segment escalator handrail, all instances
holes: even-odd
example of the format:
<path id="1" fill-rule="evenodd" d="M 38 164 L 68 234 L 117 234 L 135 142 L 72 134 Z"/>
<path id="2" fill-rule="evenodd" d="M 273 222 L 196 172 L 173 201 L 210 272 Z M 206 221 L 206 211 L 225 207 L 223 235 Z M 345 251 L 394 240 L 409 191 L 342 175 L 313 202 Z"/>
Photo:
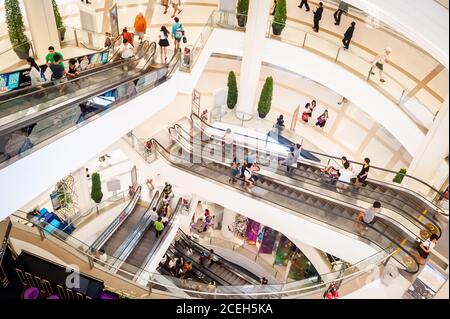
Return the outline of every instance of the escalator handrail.
<path id="1" fill-rule="evenodd" d="M 137 224 L 137 226 L 133 231 L 123 242 L 116 250 L 113 255 L 113 257 L 117 258 L 117 260 L 123 260 L 127 259 L 122 256 L 124 252 L 131 244 L 134 239 L 140 234 L 142 226 L 146 223 L 147 219 L 150 219 L 152 210 L 156 201 L 156 205 L 158 204 L 161 199 L 161 197 L 159 191 L 157 191 L 152 198 L 152 199 L 146 211 Z"/>
<path id="2" fill-rule="evenodd" d="M 139 185 L 130 201 L 127 205 L 122 211 L 106 229 L 102 233 L 93 243 L 90 249 L 96 251 L 101 248 L 104 244 L 114 233 L 122 224 L 129 216 L 134 210 L 139 201 L 141 194 L 142 187 Z"/>
<path id="3" fill-rule="evenodd" d="M 169 134 L 172 135 L 172 130 L 174 130 L 177 135 L 181 133 L 176 129 L 179 128 L 185 135 L 186 133 L 187 137 L 181 136 L 188 144 L 196 143 L 196 139 L 194 139 L 180 124 L 175 124 L 174 126 L 169 128 Z M 432 231 L 429 225 L 421 220 L 417 220 L 416 216 L 414 216 L 398 207 L 395 208 L 401 210 L 409 217 L 413 220 L 408 220 L 413 223 L 419 223 L 424 229 L 428 229 L 431 233 Z M 442 233 L 441 227 L 426 214 L 425 217 L 437 230 L 437 235 L 440 237 Z M 415 208 L 412 203 L 403 201 L 403 199 L 396 198 L 393 195 L 380 193 L 385 196 L 394 198 L 399 201 L 413 209 Z M 303 180 L 295 178 L 291 176 L 290 179 L 297 181 L 304 182 L 308 184 L 305 180 L 313 180 L 307 177 L 301 176 Z M 243 148 L 248 150 L 251 146 L 238 144 Z M 284 158 L 284 154 L 276 153 L 278 158 Z M 292 168 L 295 170 L 301 171 L 301 169 L 297 167 L 293 166 Z M 255 148 L 251 148 L 251 150 L 258 154 L 259 150 L 255 150 Z M 349 192 L 359 194 L 352 189 Z M 373 189 L 372 193 L 379 193 L 379 192 Z M 214 139 L 214 135 L 208 135 L 209 137 Z M 331 187 L 329 190 L 335 192 Z M 339 194 L 344 195 L 348 197 L 348 194 Z M 189 138 L 193 142 L 188 141 Z M 314 171 L 310 173 L 315 174 Z M 218 138 L 216 141 L 220 141 Z M 200 143 L 204 143 L 201 140 Z M 196 146 L 199 146 L 198 142 Z M 200 146 L 203 147 L 203 144 Z M 280 165 L 287 166 L 282 164 Z"/>
<path id="4" fill-rule="evenodd" d="M 259 279 L 257 276 L 246 269 L 226 259 L 220 255 L 215 252 L 214 254 L 218 261 L 227 268 L 230 272 L 244 280 L 250 284 L 259 284 Z M 200 250 L 205 252 L 209 252 L 209 249 L 208 249 L 199 243 L 194 241 L 180 228 L 180 232 L 184 240 L 189 242 L 200 249 Z"/>
<path id="5" fill-rule="evenodd" d="M 174 250 L 186 260 L 192 262 L 194 269 L 194 267 L 201 273 L 208 276 L 210 278 L 224 286 L 232 286 L 232 283 L 229 282 L 223 278 L 213 272 L 207 267 L 200 265 L 198 261 L 190 256 L 189 256 L 178 247 L 176 246 L 178 245 L 171 244 L 169 248 Z"/>
<path id="6" fill-rule="evenodd" d="M 54 89 L 77 81 L 82 80 L 88 77 L 109 71 L 110 68 L 114 67 L 118 67 L 126 64 L 133 63 L 146 55 L 147 51 L 139 58 L 133 57 L 131 61 L 123 59 L 116 61 L 111 62 L 112 64 L 109 63 L 90 70 L 96 70 L 93 72 L 86 73 L 87 70 L 78 76 L 72 79 L 68 79 L 67 81 L 54 85 L 53 85 L 20 95 L 19 95 L 7 100 L 0 100 L 0 106 L 4 103 L 10 102 L 17 99 L 26 97 L 32 95 L 34 95 L 41 92 L 45 94 L 44 92 L 50 89 Z M 51 80 L 45 83 L 51 83 Z M 36 86 L 38 87 L 43 85 L 41 84 Z M 16 91 L 10 91 L 13 92 L 18 92 Z M 143 46 L 146 43 L 144 42 Z M 27 87 L 28 89 L 31 87 Z"/>
<path id="7" fill-rule="evenodd" d="M 126 80 L 120 79 L 117 81 L 104 86 L 95 90 L 82 95 L 77 96 L 72 99 L 64 101 L 57 105 L 44 109 L 40 112 L 31 114 L 32 115 L 23 117 L 16 121 L 11 122 L 0 126 L 0 133 L 3 135 L 17 130 L 16 126 L 20 124 L 21 127 L 35 123 L 37 119 L 47 117 L 51 114 L 63 111 L 66 107 L 71 107 L 75 104 L 79 103 L 88 99 L 108 92 L 124 84 L 132 82 L 141 78 L 144 74 L 139 72 Z M 158 72 L 158 70 L 154 70 L 153 72 Z"/>
<path id="8" fill-rule="evenodd" d="M 405 267 L 406 271 L 413 274 L 419 272 L 419 267 L 416 261 L 409 251 L 406 250 L 401 244 L 396 242 L 396 241 L 377 229 L 372 225 L 368 225 L 369 229 L 371 229 L 380 235 L 385 237 L 393 244 L 410 256 L 415 263 L 416 266 L 415 271 L 409 271 L 407 266 L 402 263 L 404 261 L 396 260 Z M 152 143 L 157 146 L 157 152 L 169 163 L 173 166 L 188 172 L 188 173 L 192 174 L 193 172 L 181 166 L 174 163 L 163 154 L 162 153 L 170 154 L 170 157 L 179 157 L 176 155 L 172 154 L 163 146 L 156 140 L 152 139 Z M 245 192 L 246 196 L 257 198 L 262 201 L 266 201 L 271 204 L 272 202 L 266 198 L 255 194 L 250 194 L 246 193 Z M 324 221 L 318 221 L 324 223 L 347 233 L 352 233 L 348 230 L 342 229 L 337 226 Z M 384 248 L 369 238 L 363 237 L 377 246 L 382 250 L 389 248 L 388 246 Z M 200 174 L 197 172 L 193 173 L 214 181 L 210 176 Z M 283 207 L 286 209 L 291 210 L 293 209 L 285 206 L 281 203 L 272 204 Z M 354 220 L 344 216 L 338 215 L 342 218 L 350 220 L 354 223 Z M 204 167 L 202 164 L 195 164 L 200 165 Z M 239 191 L 244 194 L 244 192 Z M 310 218 L 310 216 L 305 216 Z M 363 236 L 358 235 L 359 237 Z M 185 161 L 185 159 L 181 159 Z M 159 150 L 162 149 L 163 151 Z"/>
<path id="9" fill-rule="evenodd" d="M 404 191 L 408 193 L 412 192 L 415 196 L 420 198 L 432 207 L 439 213 L 444 216 L 448 216 L 450 215 L 444 212 L 427 198 L 411 189 L 404 187 L 400 185 L 394 185 L 390 183 L 378 180 L 371 179 L 369 178 L 368 180 L 379 184 L 386 185 L 385 187 L 393 188 L 397 188 Z M 430 189 L 436 193 L 440 197 L 444 197 L 443 193 L 427 183 L 413 176 L 406 174 L 400 174 L 406 177 L 410 178 L 422 184 Z M 220 128 L 215 127 L 207 123 L 196 114 L 192 112 L 191 116 L 191 120 L 195 123 L 194 118 L 200 121 L 205 125 L 213 129 L 221 131 L 225 133 L 225 130 Z M 322 156 L 331 159 L 339 161 L 341 160 L 341 158 L 334 156 L 313 151 L 308 150 L 304 149 L 312 154 Z M 378 170 L 396 175 L 400 173 L 395 171 L 371 165 L 371 169 Z M 234 134 L 248 138 L 254 139 L 266 143 L 266 141 L 256 137 L 252 137 L 241 133 L 234 132 Z M 358 165 L 363 166 L 363 164 L 355 161 L 349 161 L 350 163 Z M 313 163 L 306 162 L 310 165 Z M 275 143 L 268 141 L 268 143 Z"/>
<path id="10" fill-rule="evenodd" d="M 334 203 L 336 205 L 342 206 L 347 209 L 350 209 L 356 211 L 361 211 L 361 207 L 355 207 L 355 205 L 351 203 L 340 201 L 334 198 L 328 198 L 328 196 L 306 189 L 297 189 L 297 186 L 289 184 L 284 183 L 286 182 L 279 181 L 272 177 L 266 176 L 255 172 L 254 174 L 265 180 L 271 181 L 273 183 L 278 183 L 286 188 L 290 188 L 301 193 L 305 193 L 310 196 L 318 198 L 322 200 L 327 200 Z M 404 231 L 405 229 L 407 234 L 408 232 L 410 237 L 415 238 L 417 237 L 415 233 L 410 230 L 406 228 L 402 228 Z M 377 219 L 377 224 L 383 224 L 387 228 L 393 228 L 388 225 L 381 219 Z M 211 158 L 206 158 L 222 166 L 229 167 L 221 162 L 217 162 L 215 159 Z M 398 235 L 401 235 L 397 230 L 393 229 Z M 345 205 L 340 204 L 338 203 L 344 203 Z"/>
<path id="11" fill-rule="evenodd" d="M 213 295 L 220 296 L 240 296 L 244 295 L 261 296 L 275 295 L 295 293 L 301 293 L 302 291 L 309 290 L 314 287 L 309 286 L 296 289 L 269 292 L 255 293 L 248 292 L 242 293 L 221 293 L 201 292 L 193 290 L 181 288 L 177 286 L 168 286 L 156 281 L 150 276 L 148 282 L 155 285 L 160 285 L 167 288 L 179 290 L 187 292 L 209 296 Z M 101 265 L 105 263 L 97 257 L 92 255 L 90 250 L 80 248 L 88 245 L 75 238 L 75 242 L 79 242 L 81 245 L 74 245 L 72 239 L 71 241 L 67 241 L 58 236 L 53 231 L 49 235 L 56 239 L 56 243 L 61 243 L 62 246 L 67 245 L 76 250 L 80 254 L 95 261 L 94 266 L 102 269 Z M 386 250 L 382 250 L 362 260 L 353 266 L 354 267 L 365 262 L 378 255 L 383 253 L 387 255 L 383 257 L 383 262 L 392 257 L 395 252 L 389 252 Z M 15 214 L 11 216 L 24 222 L 31 223 L 41 231 L 45 231 L 42 226 Z M 369 269 L 363 268 L 354 273 L 351 273 L 340 279 L 342 280 L 366 273 Z M 323 282 L 314 286 L 318 288 L 323 288 L 325 284 L 331 283 L 335 281 L 334 279 L 327 282 Z M 121 269 L 122 272 L 131 276 L 133 274 Z M 118 276 L 122 279 L 124 278 L 114 273 L 111 274 Z M 117 267 L 116 270 L 120 270 Z M 382 264 L 380 263 L 376 265 Z"/>

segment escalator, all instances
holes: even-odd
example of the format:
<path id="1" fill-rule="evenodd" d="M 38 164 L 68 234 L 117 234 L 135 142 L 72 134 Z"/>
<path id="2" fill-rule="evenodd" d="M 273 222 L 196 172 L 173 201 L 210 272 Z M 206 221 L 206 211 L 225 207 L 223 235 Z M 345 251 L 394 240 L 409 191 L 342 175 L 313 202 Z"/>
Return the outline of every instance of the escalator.
<path id="1" fill-rule="evenodd" d="M 158 217 L 158 214 L 152 212 L 145 220 L 145 217 L 135 229 L 135 235 L 132 242 L 129 243 L 127 249 L 120 259 L 125 261 L 121 266 L 118 273 L 123 276 L 132 279 L 132 274 L 138 276 L 142 269 L 145 269 L 147 265 L 165 238 L 173 223 L 173 219 L 177 215 L 181 208 L 181 200 L 180 198 L 174 209 L 171 218 L 162 235 L 158 239 L 153 228 L 153 224 Z M 164 203 L 162 201 L 164 194 L 162 193 L 155 207 L 158 212 Z"/>
<path id="2" fill-rule="evenodd" d="M 363 187 L 356 191 L 352 188 L 343 193 L 337 193 L 335 185 L 323 182 L 323 173 L 319 170 L 325 166 L 310 161 L 302 160 L 298 162 L 297 167 L 291 177 L 291 184 L 298 186 L 303 186 L 306 184 L 317 189 L 321 188 L 328 191 L 329 196 L 344 196 L 349 200 L 353 199 L 364 200 L 370 203 L 370 204 L 377 200 L 382 202 L 385 206 L 397 212 L 410 222 L 419 225 L 425 237 L 432 233 L 441 236 L 441 216 L 447 216 L 421 195 L 410 190 L 399 186 L 368 178 L 366 187 Z M 281 175 L 285 175 L 286 167 L 283 168 L 278 165 L 279 161 L 285 159 L 287 154 L 283 153 L 268 152 L 264 149 L 257 150 L 253 147 L 245 145 L 241 145 L 242 151 L 246 153 L 250 152 L 257 153 L 259 162 L 263 165 L 277 168 L 274 172 Z M 221 139 L 225 131 L 222 129 L 209 125 L 193 114 L 191 118 L 194 124 L 202 129 L 202 133 L 208 135 L 211 139 L 212 146 L 217 150 L 218 145 L 222 143 Z M 209 134 L 205 131 L 205 127 L 211 128 L 215 131 L 223 133 L 222 135 L 215 135 Z M 260 146 L 267 141 L 254 141 Z M 311 153 L 323 158 L 323 154 L 312 152 Z M 181 128 L 183 135 L 188 134 L 187 131 Z M 257 140 L 257 138 L 244 137 L 247 139 Z M 335 161 L 340 159 L 334 158 L 327 156 Z M 361 165 L 358 163 L 351 163 L 355 165 Z M 380 169 L 372 167 L 375 171 Z M 202 147 L 207 147 L 206 142 Z M 397 174 L 395 171 L 390 173 Z M 336 163 L 334 166 L 339 167 Z"/>
<path id="3" fill-rule="evenodd" d="M 206 268 L 220 278 L 229 285 L 237 286 L 252 285 L 259 285 L 259 277 L 255 275 L 246 269 L 231 262 L 216 254 L 215 255 L 217 259 L 209 268 L 207 264 L 201 268 Z M 190 258 L 198 262 L 202 253 L 207 253 L 209 250 L 193 240 L 180 230 L 180 239 L 176 242 L 174 246 L 185 255 L 189 255 Z"/>
<path id="4" fill-rule="evenodd" d="M 297 188 L 287 183 L 280 182 L 273 178 L 261 176 L 259 181 L 251 194 L 245 191 L 241 184 L 229 185 L 229 165 L 215 162 L 204 163 L 195 159 L 189 153 L 182 157 L 174 154 L 178 154 L 175 148 L 171 151 L 160 144 L 155 140 L 153 140 L 156 150 L 161 157 L 174 167 L 205 179 L 220 183 L 229 188 L 233 187 L 239 192 L 258 200 L 291 212 L 295 214 L 318 222 L 326 227 L 351 236 L 368 244 L 378 251 L 396 252 L 393 257 L 400 266 L 408 273 L 415 273 L 420 269 L 411 252 L 416 246 L 415 235 L 407 229 L 401 228 L 389 221 L 378 219 L 372 224 L 367 226 L 362 235 L 355 227 L 355 221 L 354 217 L 359 210 L 358 208 L 315 192 Z"/>
<path id="5" fill-rule="evenodd" d="M 32 115 L 43 111 L 60 103 L 63 103 L 77 97 L 84 95 L 88 95 L 90 92 L 102 87 L 106 83 L 112 83 L 120 79 L 125 80 L 139 74 L 147 72 L 148 64 L 146 62 L 153 57 L 156 51 L 156 43 L 150 44 L 148 40 L 139 47 L 134 58 L 127 60 L 118 60 L 92 70 L 83 72 L 79 77 L 57 85 L 46 85 L 40 89 L 28 93 L 17 91 L 1 96 L 0 101 L 0 127 L 18 120 L 25 116 L 28 118 Z M 124 71 L 124 68 L 128 68 L 128 72 Z"/>
<path id="6" fill-rule="evenodd" d="M 20 158 L 24 153 L 29 154 L 31 149 L 36 150 L 55 139 L 63 136 L 105 113 L 105 111 L 120 107 L 126 102 L 154 88 L 169 79 L 178 65 L 180 56 L 175 53 L 167 65 L 154 65 L 152 61 L 156 53 L 156 43 L 151 43 L 148 47 L 147 51 L 142 53 L 142 57 L 136 61 L 137 66 L 131 67 L 132 61 L 118 61 L 119 65 L 82 78 L 76 79 L 63 84 L 67 90 L 76 90 L 72 94 L 59 96 L 58 89 L 58 85 L 43 90 L 48 94 L 38 98 L 30 98 L 20 97 L 12 100 L 18 102 L 10 107 L 24 110 L 25 114 L 13 113 L 11 118 L 0 118 L 0 165 L 8 165 Z M 0 110 L 5 110 L 6 103 L 13 103 L 7 101 L 0 105 Z M 77 84 L 83 85 L 83 89 L 78 90 Z M 55 100 L 49 99 L 52 95 L 58 96 Z M 128 67 L 128 71 L 123 70 L 124 65 Z M 40 104 L 41 99 L 46 102 Z M 30 104 L 31 108 L 25 106 Z"/>

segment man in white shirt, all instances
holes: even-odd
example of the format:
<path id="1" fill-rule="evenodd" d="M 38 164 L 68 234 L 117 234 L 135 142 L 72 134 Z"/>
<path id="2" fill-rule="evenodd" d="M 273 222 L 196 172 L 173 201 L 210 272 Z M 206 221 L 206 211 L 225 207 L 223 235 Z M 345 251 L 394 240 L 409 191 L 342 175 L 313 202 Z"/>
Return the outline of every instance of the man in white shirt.
<path id="1" fill-rule="evenodd" d="M 134 47 L 129 43 L 127 39 L 124 39 L 122 44 L 120 45 L 119 50 L 120 53 L 122 58 L 125 59 L 129 59 L 134 56 Z"/>
<path id="2" fill-rule="evenodd" d="M 224 136 L 223 137 L 224 143 L 225 149 L 224 147 L 225 156 L 226 160 L 233 159 L 233 148 L 235 140 L 235 138 L 234 134 L 231 129 L 227 129 L 227 130 Z"/>
<path id="3" fill-rule="evenodd" d="M 344 163 L 344 168 L 340 169 L 339 172 L 339 177 L 337 186 L 341 188 L 347 189 L 349 188 L 351 183 L 351 179 L 355 177 L 355 175 L 350 169 L 350 164 L 347 162 Z"/>

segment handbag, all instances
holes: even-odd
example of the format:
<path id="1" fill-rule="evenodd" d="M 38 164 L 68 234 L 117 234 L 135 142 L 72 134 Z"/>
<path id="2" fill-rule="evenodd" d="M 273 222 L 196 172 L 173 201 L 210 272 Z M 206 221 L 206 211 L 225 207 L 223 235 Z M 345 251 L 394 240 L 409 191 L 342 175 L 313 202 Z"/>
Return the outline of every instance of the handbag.
<path id="1" fill-rule="evenodd" d="M 185 45 L 187 42 L 187 37 L 185 36 L 183 36 L 182 40 Z"/>
<path id="2" fill-rule="evenodd" d="M 309 113 L 305 112 L 302 114 L 302 119 L 304 122 L 308 122 L 309 120 Z"/>

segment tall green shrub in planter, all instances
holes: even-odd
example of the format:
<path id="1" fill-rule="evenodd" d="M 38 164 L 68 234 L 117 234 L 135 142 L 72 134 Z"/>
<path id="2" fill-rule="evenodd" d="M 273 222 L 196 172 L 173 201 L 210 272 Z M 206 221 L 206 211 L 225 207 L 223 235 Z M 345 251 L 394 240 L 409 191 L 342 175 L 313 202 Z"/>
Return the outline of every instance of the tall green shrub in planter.
<path id="1" fill-rule="evenodd" d="M 249 0 L 238 0 L 237 7 L 237 18 L 239 27 L 245 27 L 247 22 L 247 18 L 249 9 Z"/>
<path id="2" fill-rule="evenodd" d="M 268 114 L 270 112 L 273 94 L 273 78 L 269 76 L 266 80 L 262 90 L 258 106 L 258 113 L 260 118 L 264 119 Z"/>
<path id="3" fill-rule="evenodd" d="M 287 13 L 286 0 L 278 0 L 272 26 L 274 36 L 275 35 L 280 35 L 285 26 L 287 18 Z"/>
<path id="4" fill-rule="evenodd" d="M 56 26 L 59 33 L 60 39 L 62 41 L 64 41 L 66 29 L 63 22 L 56 0 L 52 0 L 52 3 L 55 20 L 56 22 Z"/>
<path id="5" fill-rule="evenodd" d="M 236 105 L 238 100 L 238 92 L 236 76 L 234 72 L 230 70 L 228 77 L 228 92 L 227 105 L 229 109 L 233 109 Z"/>
<path id="6" fill-rule="evenodd" d="M 401 169 L 400 169 L 398 174 L 394 177 L 393 182 L 401 184 L 407 172 L 407 170 L 403 168 Z"/>
<path id="7" fill-rule="evenodd" d="M 10 41 L 14 50 L 20 59 L 25 59 L 29 56 L 30 44 L 28 39 L 25 34 L 25 28 L 22 14 L 20 10 L 19 1 L 17 0 L 5 0 L 4 2 L 6 21 Z"/>
<path id="8" fill-rule="evenodd" d="M 92 173 L 92 183 L 91 196 L 92 200 L 98 204 L 102 201 L 103 195 L 101 188 L 101 183 L 100 176 L 98 173 L 94 173 L 93 175 Z"/>

